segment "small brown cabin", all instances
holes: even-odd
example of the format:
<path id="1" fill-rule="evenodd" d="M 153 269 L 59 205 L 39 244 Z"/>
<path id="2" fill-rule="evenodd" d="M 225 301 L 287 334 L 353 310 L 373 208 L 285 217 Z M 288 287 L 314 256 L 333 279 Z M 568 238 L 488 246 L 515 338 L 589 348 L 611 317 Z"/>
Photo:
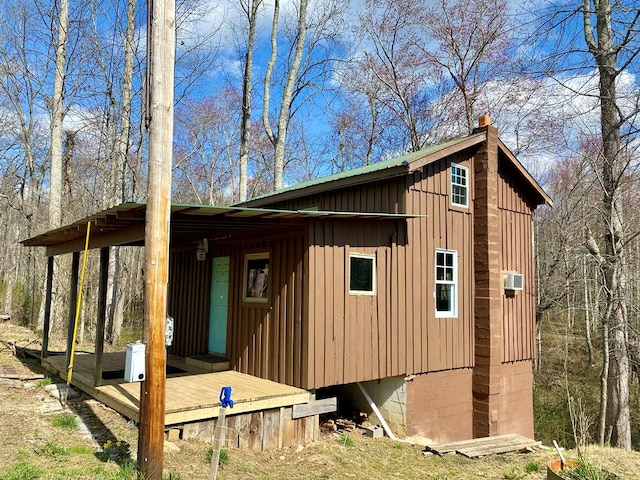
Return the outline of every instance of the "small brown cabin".
<path id="1" fill-rule="evenodd" d="M 221 307 L 225 330 L 218 350 L 228 358 L 232 369 L 310 390 L 363 382 L 395 431 L 444 441 L 515 432 L 532 437 L 532 359 L 534 355 L 535 271 L 533 257 L 533 211 L 551 200 L 499 139 L 495 126 L 483 125 L 471 135 L 398 158 L 297 185 L 246 202 L 241 206 L 302 213 L 299 228 L 289 227 L 263 235 L 208 240 L 210 261 L 198 262 L 192 250 L 176 251 L 172 254 L 170 315 L 185 322 L 176 332 L 175 355 L 189 356 L 208 351 L 207 339 L 215 327 L 214 312 Z M 217 307 L 217 299 L 226 299 L 226 306 Z M 200 312 L 190 311 L 197 304 L 204 306 Z"/>
<path id="2" fill-rule="evenodd" d="M 168 353 L 188 359 L 210 354 L 226 357 L 232 370 L 317 392 L 333 387 L 358 399 L 357 382 L 364 386 L 396 433 L 448 441 L 510 433 L 533 436 L 532 391 L 532 361 L 535 349 L 535 275 L 533 255 L 533 214 L 536 207 L 552 201 L 500 140 L 495 127 L 485 123 L 468 136 L 401 157 L 292 186 L 231 207 L 173 206 L 168 313 L 175 319 L 174 340 Z M 134 238 L 121 235 L 120 244 L 134 243 Z"/>

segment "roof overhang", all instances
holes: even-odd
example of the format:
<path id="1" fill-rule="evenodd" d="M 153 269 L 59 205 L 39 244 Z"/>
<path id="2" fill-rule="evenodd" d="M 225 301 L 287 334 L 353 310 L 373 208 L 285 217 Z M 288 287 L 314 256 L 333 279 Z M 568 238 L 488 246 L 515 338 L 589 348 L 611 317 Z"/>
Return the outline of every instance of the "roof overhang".
<path id="1" fill-rule="evenodd" d="M 263 238 L 267 235 L 285 232 L 303 228 L 310 219 L 357 219 L 382 220 L 414 218 L 416 215 L 381 213 L 339 212 L 304 210 L 284 210 L 253 208 L 173 204 L 171 208 L 170 229 L 170 243 L 172 247 L 203 239 L 226 241 L 239 238 Z M 146 203 L 124 203 L 118 206 L 101 211 L 63 227 L 49 231 L 21 242 L 25 246 L 47 247 L 47 257 L 84 250 L 87 226 L 91 221 L 89 244 L 90 249 L 121 245 L 144 245 L 146 216 Z"/>
<path id="2" fill-rule="evenodd" d="M 541 205 L 546 204 L 551 207 L 553 206 L 553 201 L 531 174 L 528 171 L 519 161 L 516 157 L 502 141 L 503 140 L 498 139 L 498 144 L 500 149 L 509 160 L 519 174 L 531 188 L 537 198 L 536 199 L 537 205 Z"/>

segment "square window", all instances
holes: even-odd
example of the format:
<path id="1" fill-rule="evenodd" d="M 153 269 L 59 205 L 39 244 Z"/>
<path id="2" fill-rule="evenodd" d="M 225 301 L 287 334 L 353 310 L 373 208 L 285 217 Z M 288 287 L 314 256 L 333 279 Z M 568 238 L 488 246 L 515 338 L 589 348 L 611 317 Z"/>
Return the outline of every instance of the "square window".
<path id="1" fill-rule="evenodd" d="M 452 250 L 436 250 L 435 281 L 435 292 L 434 292 L 436 311 L 436 318 L 449 317 L 457 317 L 457 309 L 458 305 L 457 296 L 457 252 Z"/>
<path id="2" fill-rule="evenodd" d="M 249 302 L 268 303 L 269 273 L 269 253 L 256 253 L 254 254 L 246 254 L 244 261 L 244 283 L 245 287 L 243 297 L 244 301 Z"/>
<path id="3" fill-rule="evenodd" d="M 451 203 L 457 206 L 468 207 L 468 168 L 454 164 L 451 164 Z"/>
<path id="4" fill-rule="evenodd" d="M 349 257 L 349 293 L 357 295 L 375 295 L 375 257 L 370 255 L 350 254 Z"/>

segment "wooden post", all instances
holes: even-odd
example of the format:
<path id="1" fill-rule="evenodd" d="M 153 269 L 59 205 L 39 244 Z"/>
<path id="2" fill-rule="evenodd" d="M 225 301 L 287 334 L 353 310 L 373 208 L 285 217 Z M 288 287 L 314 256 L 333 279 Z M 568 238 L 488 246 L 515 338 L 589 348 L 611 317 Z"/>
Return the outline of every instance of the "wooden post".
<path id="1" fill-rule="evenodd" d="M 107 286 L 109 262 L 110 247 L 101 247 L 100 252 L 99 290 L 98 298 L 96 326 L 95 347 L 94 382 L 94 386 L 100 386 L 102 383 L 103 359 L 106 307 Z"/>
<path id="2" fill-rule="evenodd" d="M 209 480 L 216 480 L 219 465 L 220 453 L 225 444 L 226 424 L 226 408 L 221 406 L 219 410 L 219 414 L 216 422 L 216 426 L 214 432 L 213 447 Z"/>
<path id="3" fill-rule="evenodd" d="M 171 199 L 171 175 L 173 132 L 173 105 L 175 42 L 175 0 L 149 0 L 148 5 L 148 38 L 150 42 L 150 56 L 147 60 L 150 70 L 148 77 L 149 119 L 149 167 L 145 235 L 145 262 L 144 339 L 146 344 L 145 379 L 141 384 L 140 401 L 140 416 L 138 450 L 138 467 L 145 480 L 162 480 L 164 436 L 166 355 L 165 334 L 168 269 L 169 231 Z"/>
<path id="4" fill-rule="evenodd" d="M 45 358 L 48 357 L 48 349 L 50 330 L 52 295 L 54 268 L 54 256 L 49 256 L 47 260 L 47 269 L 46 292 L 44 312 L 43 335 L 41 354 L 41 358 Z"/>
<path id="5" fill-rule="evenodd" d="M 79 272 L 80 256 L 80 252 L 73 252 L 72 257 L 71 278 L 68 321 L 67 343 L 66 358 L 66 364 L 67 370 L 71 359 L 71 353 L 73 345 L 73 340 L 75 320 L 75 312 L 78 295 Z"/>

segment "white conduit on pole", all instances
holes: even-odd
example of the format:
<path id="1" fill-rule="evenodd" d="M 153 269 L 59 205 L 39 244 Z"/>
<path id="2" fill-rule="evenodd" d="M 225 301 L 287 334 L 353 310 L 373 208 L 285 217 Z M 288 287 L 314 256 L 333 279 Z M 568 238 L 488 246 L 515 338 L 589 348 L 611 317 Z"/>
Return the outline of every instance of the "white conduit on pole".
<path id="1" fill-rule="evenodd" d="M 395 436 L 386 422 L 378 408 L 368 393 L 360 382 L 357 382 L 357 384 L 362 393 L 380 422 L 385 432 L 390 439 L 395 441 L 397 440 Z"/>

